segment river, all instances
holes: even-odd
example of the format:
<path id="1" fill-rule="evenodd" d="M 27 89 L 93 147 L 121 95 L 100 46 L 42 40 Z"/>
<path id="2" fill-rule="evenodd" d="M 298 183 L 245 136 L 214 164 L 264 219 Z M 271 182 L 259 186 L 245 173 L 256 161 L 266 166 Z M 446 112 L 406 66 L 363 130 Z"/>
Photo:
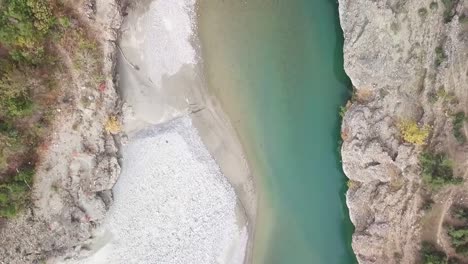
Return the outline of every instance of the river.
<path id="1" fill-rule="evenodd" d="M 245 148 L 249 162 L 256 176 L 256 182 L 260 197 L 253 256 L 253 264 L 356 263 L 351 247 L 352 227 L 345 204 L 346 181 L 339 159 L 339 108 L 349 96 L 350 83 L 344 72 L 342 50 L 342 33 L 339 25 L 337 2 L 332 0 L 200 0 L 198 10 L 198 28 L 203 57 L 204 67 L 209 88 L 219 99 L 230 118 Z"/>

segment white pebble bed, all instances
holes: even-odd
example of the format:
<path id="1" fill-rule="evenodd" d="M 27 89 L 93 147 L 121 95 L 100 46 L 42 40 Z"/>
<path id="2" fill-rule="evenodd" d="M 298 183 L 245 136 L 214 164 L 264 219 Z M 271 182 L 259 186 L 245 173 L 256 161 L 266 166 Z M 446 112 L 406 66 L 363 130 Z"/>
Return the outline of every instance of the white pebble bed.
<path id="1" fill-rule="evenodd" d="M 122 173 L 114 189 L 115 201 L 109 212 L 104 228 L 111 236 L 110 241 L 89 259 L 83 262 L 97 264 L 101 263 L 126 264 L 132 263 L 185 264 L 225 263 L 239 264 L 243 263 L 247 238 L 247 227 L 239 227 L 236 220 L 236 197 L 233 189 L 221 173 L 219 168 L 205 147 L 188 117 L 183 117 L 170 122 L 141 132 L 124 147 L 124 161 Z"/>

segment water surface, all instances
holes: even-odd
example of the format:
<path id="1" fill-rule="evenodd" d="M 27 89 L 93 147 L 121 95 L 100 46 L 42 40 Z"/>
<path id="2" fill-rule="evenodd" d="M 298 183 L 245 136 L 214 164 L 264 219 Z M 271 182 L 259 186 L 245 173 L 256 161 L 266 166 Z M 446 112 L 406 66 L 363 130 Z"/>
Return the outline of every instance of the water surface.
<path id="1" fill-rule="evenodd" d="M 339 27 L 336 0 L 201 0 L 199 4 L 199 28 L 204 63 L 209 87 L 219 98 L 237 130 L 257 178 L 257 187 L 261 196 L 254 251 L 254 263 L 283 264 L 310 263 L 315 264 L 356 263 L 350 245 L 351 227 L 344 201 L 345 181 L 338 155 L 339 124 L 338 109 L 346 100 L 350 84 L 343 70 L 342 51 L 342 34 Z"/>

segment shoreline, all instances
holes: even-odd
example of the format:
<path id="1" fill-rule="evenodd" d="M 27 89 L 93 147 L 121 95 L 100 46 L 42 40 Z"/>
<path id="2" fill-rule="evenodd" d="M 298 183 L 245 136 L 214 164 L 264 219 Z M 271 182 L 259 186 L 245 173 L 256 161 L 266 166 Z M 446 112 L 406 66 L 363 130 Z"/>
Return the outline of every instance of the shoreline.
<path id="1" fill-rule="evenodd" d="M 201 111 L 191 114 L 192 120 L 203 142 L 220 167 L 223 173 L 235 190 L 238 200 L 238 205 L 237 210 L 241 210 L 241 214 L 245 214 L 248 225 L 248 232 L 249 238 L 247 242 L 246 257 L 244 264 L 252 263 L 253 255 L 253 249 L 255 238 L 258 200 L 256 194 L 257 189 L 253 186 L 253 181 L 244 186 L 243 178 L 236 176 L 236 170 L 241 169 L 243 174 L 247 176 L 252 180 L 252 176 L 248 161 L 243 153 L 242 145 L 238 138 L 234 129 L 228 120 L 226 115 L 221 108 L 216 98 L 205 91 L 204 96 L 208 97 L 207 101 L 207 108 Z M 235 167 L 239 165 L 242 167 Z"/>

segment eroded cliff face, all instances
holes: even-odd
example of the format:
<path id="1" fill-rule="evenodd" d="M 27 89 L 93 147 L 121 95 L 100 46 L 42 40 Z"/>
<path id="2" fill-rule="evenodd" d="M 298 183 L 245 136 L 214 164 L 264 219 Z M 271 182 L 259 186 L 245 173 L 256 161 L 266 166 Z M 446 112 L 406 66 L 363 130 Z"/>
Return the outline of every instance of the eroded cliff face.
<path id="1" fill-rule="evenodd" d="M 339 0 L 340 18 L 345 40 L 344 47 L 345 69 L 355 88 L 355 96 L 348 105 L 342 126 L 342 159 L 344 172 L 350 180 L 347 202 L 351 219 L 355 226 L 352 245 L 360 263 L 416 263 L 420 261 L 419 252 L 422 240 L 430 240 L 442 248 L 451 251 L 440 229 L 448 206 L 467 190 L 466 183 L 461 186 L 449 186 L 436 193 L 429 194 L 422 180 L 418 158 L 422 150 L 442 151 L 448 154 L 454 165 L 455 177 L 465 177 L 468 150 L 466 144 L 458 144 L 452 133 L 452 114 L 461 111 L 468 113 L 468 26 L 465 17 L 468 13 L 468 0 L 441 1 L 435 0 Z M 411 120 L 431 127 L 431 132 L 424 147 L 404 142 L 397 125 L 400 120 Z M 424 201 L 430 195 L 441 212 L 428 212 L 422 209 Z M 429 213 L 435 214 L 434 219 L 425 219 Z M 466 121 L 463 134 L 467 132 Z"/>

